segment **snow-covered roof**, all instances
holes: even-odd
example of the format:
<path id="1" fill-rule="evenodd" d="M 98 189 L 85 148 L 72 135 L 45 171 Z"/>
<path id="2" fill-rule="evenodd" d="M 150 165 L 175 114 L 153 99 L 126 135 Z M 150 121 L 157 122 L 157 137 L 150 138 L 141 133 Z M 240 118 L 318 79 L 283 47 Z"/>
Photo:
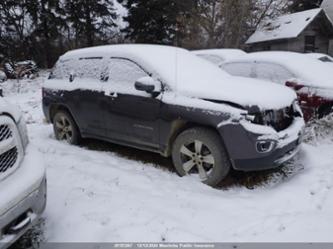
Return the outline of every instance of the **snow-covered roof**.
<path id="1" fill-rule="evenodd" d="M 255 32 L 248 40 L 245 44 L 249 44 L 261 42 L 275 40 L 297 38 L 319 14 L 323 12 L 323 9 L 319 8 L 315 8 L 317 9 L 313 9 L 301 12 L 281 16 L 273 20 L 266 20 L 261 23 L 258 28 Z"/>
<path id="2" fill-rule="evenodd" d="M 226 49 L 222 48 L 224 49 L 214 49 L 196 50 L 195 50 L 191 52 L 197 55 L 216 55 L 220 57 L 224 60 L 229 60 L 247 53 L 242 50 L 238 49 Z"/>

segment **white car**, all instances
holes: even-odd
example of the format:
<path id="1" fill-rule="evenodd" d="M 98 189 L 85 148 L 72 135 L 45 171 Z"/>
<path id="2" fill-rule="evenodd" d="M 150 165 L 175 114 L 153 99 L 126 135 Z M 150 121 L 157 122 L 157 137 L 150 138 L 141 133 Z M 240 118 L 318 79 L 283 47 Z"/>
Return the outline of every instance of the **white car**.
<path id="1" fill-rule="evenodd" d="M 303 54 L 291 52 L 258 52 L 251 53 L 233 60 L 230 60 L 220 66 L 222 69 L 233 75 L 266 80 L 283 85 L 285 85 L 295 90 L 302 108 L 306 121 L 317 117 L 321 118 L 332 112 L 333 102 L 333 85 L 332 68 L 328 63 L 324 63 L 320 61 Z"/>
<path id="2" fill-rule="evenodd" d="M 225 62 L 229 60 L 234 59 L 240 56 L 247 55 L 245 54 L 247 53 L 242 50 L 238 49 L 207 49 L 205 50 L 196 50 L 191 52 L 194 53 L 194 54 L 218 66 Z"/>
<path id="3" fill-rule="evenodd" d="M 32 149 L 28 144 L 26 125 L 21 113 L 16 106 L 12 105 L 3 98 L 0 98 L 0 249 L 7 248 L 24 234 L 38 219 L 44 210 L 46 203 L 46 180 L 45 169 L 38 152 Z"/>
<path id="4" fill-rule="evenodd" d="M 305 54 L 312 58 L 319 60 L 323 62 L 333 63 L 333 57 L 330 56 L 326 54 L 320 53 L 307 53 L 309 54 Z"/>

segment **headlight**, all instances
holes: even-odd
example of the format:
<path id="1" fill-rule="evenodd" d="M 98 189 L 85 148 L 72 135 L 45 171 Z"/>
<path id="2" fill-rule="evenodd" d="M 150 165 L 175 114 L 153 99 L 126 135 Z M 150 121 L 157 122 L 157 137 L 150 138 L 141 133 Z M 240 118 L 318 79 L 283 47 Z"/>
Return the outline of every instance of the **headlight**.
<path id="1" fill-rule="evenodd" d="M 24 118 L 23 117 L 22 115 L 19 121 L 18 121 L 17 125 L 20 135 L 22 143 L 24 150 L 25 150 L 29 142 L 28 136 L 26 123 Z"/>

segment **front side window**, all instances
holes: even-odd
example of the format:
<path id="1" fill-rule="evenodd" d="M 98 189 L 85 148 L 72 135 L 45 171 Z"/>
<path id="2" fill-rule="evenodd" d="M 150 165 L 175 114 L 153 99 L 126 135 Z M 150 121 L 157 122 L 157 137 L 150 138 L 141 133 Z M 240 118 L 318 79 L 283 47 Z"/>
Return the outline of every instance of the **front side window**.
<path id="1" fill-rule="evenodd" d="M 110 86 L 118 92 L 122 93 L 133 94 L 139 92 L 135 88 L 135 83 L 138 79 L 149 76 L 147 72 L 146 72 L 137 64 L 130 60 L 121 58 L 111 58 L 108 65 L 109 69 L 109 73 L 108 80 Z"/>
<path id="2" fill-rule="evenodd" d="M 256 65 L 255 70 L 256 68 L 256 74 L 259 79 L 264 79 L 273 82 L 281 84 L 284 84 L 289 80 L 296 77 L 291 73 L 291 72 L 282 66 L 277 64 L 262 62 L 257 62 Z"/>
<path id="3" fill-rule="evenodd" d="M 254 78 L 256 77 L 254 69 L 253 63 L 249 62 L 237 62 L 233 63 L 228 63 L 222 66 L 222 70 L 223 69 L 232 75 L 237 76 Z"/>

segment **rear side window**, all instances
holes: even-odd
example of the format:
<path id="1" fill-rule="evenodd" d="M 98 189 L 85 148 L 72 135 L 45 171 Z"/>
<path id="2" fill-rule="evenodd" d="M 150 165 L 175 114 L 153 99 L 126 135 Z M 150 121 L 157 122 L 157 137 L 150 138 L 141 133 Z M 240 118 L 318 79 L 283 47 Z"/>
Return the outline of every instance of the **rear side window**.
<path id="1" fill-rule="evenodd" d="M 107 60 L 106 60 L 101 57 L 88 57 L 86 58 L 80 58 L 76 64 L 75 67 L 74 71 L 76 77 L 83 79 L 90 79 L 101 80 L 101 78 L 108 67 L 108 63 Z"/>
<path id="2" fill-rule="evenodd" d="M 71 75 L 73 78 L 90 79 L 96 79 L 100 80 L 108 69 L 108 64 L 107 60 L 100 57 L 88 57 L 86 58 L 59 60 L 56 64 L 49 78 L 52 79 L 69 79 Z"/>
<path id="3" fill-rule="evenodd" d="M 237 62 L 233 63 L 228 63 L 222 66 L 222 70 L 223 69 L 232 75 L 236 76 L 247 77 L 255 78 L 256 77 L 253 63 L 249 62 Z"/>
<path id="4" fill-rule="evenodd" d="M 216 55 L 202 54 L 198 54 L 200 55 L 196 55 L 199 56 L 201 58 L 206 60 L 216 65 L 221 65 L 219 64 L 223 63 L 224 59 L 221 57 Z"/>
<path id="5" fill-rule="evenodd" d="M 149 76 L 148 73 L 143 70 L 139 65 L 132 61 L 127 59 L 119 58 L 111 58 L 109 61 L 109 81 L 108 79 L 109 84 L 119 92 L 127 93 L 131 93 L 135 92 L 135 82 L 139 79 L 143 77 Z"/>
<path id="6" fill-rule="evenodd" d="M 259 79 L 263 79 L 271 81 L 277 83 L 284 84 L 289 80 L 296 77 L 291 72 L 284 67 L 280 65 L 271 63 L 262 62 L 258 62 L 255 67 L 256 71 L 256 74 Z"/>

